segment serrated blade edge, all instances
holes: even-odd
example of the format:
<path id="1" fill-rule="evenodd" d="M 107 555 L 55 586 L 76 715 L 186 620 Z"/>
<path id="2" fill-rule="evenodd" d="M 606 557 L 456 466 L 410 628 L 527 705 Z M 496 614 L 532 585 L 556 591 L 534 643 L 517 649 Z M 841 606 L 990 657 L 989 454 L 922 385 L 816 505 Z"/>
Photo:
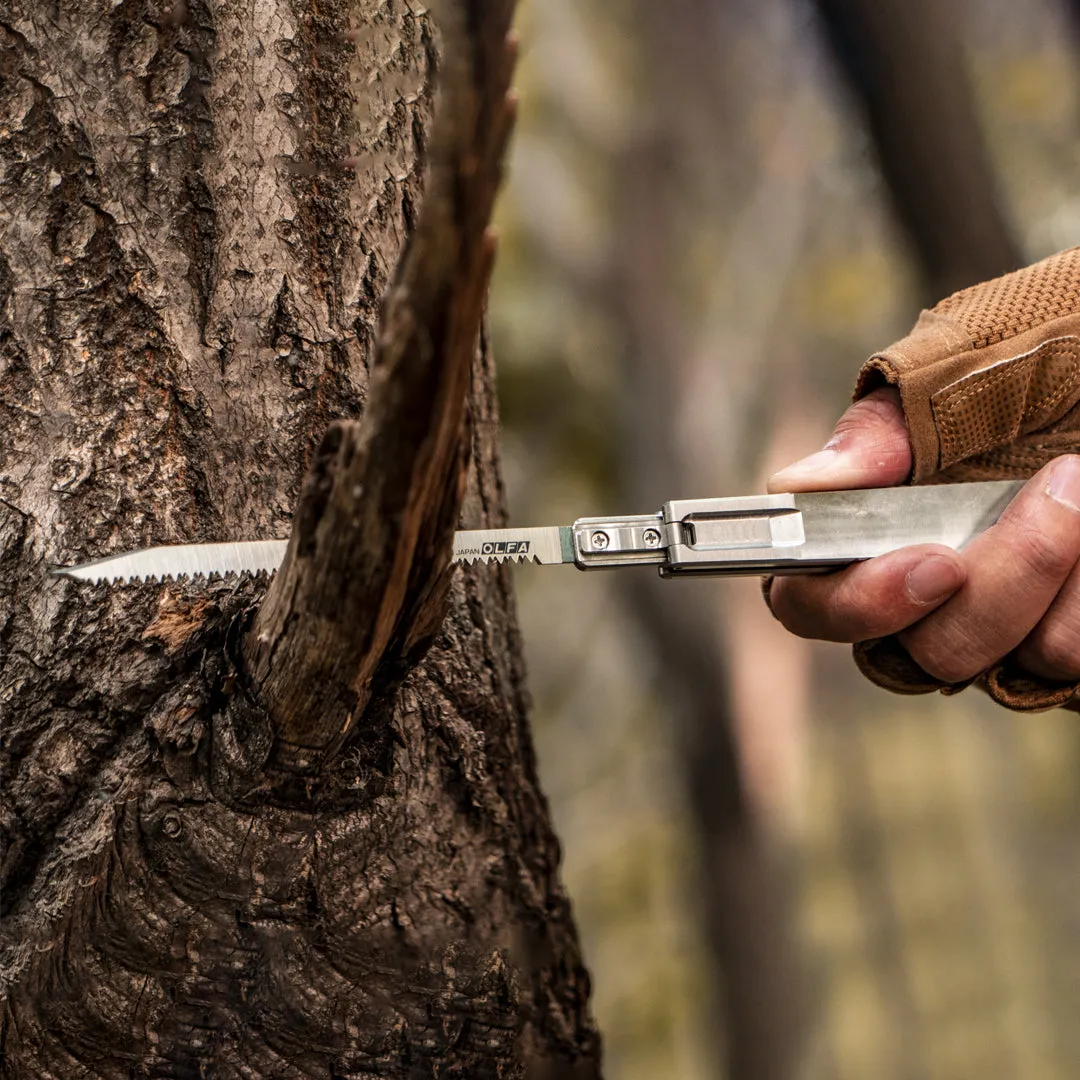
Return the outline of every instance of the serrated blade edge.
<path id="1" fill-rule="evenodd" d="M 90 583 L 191 578 L 202 576 L 271 572 L 276 571 L 284 557 L 288 542 L 283 540 L 158 546 L 99 559 L 78 565 L 52 568 L 54 574 Z"/>

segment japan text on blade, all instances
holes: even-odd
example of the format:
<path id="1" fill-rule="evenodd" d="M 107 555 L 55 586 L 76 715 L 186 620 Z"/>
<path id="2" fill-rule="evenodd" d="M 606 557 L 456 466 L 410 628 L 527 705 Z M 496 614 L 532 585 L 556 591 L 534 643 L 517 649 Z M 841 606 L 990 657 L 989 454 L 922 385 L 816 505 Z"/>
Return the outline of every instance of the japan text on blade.
<path id="1" fill-rule="evenodd" d="M 620 517 L 581 518 L 571 526 L 457 532 L 452 556 L 455 562 L 533 562 L 543 564 L 573 564 L 584 570 L 655 564 L 662 576 L 788 574 L 823 571 L 915 544 L 941 544 L 958 550 L 993 524 L 1022 485 L 1022 481 L 997 481 L 931 486 L 671 501 L 655 514 Z M 275 571 L 284 557 L 287 541 L 249 541 L 245 542 L 160 546 L 54 569 L 55 573 L 88 582 L 147 580 Z"/>

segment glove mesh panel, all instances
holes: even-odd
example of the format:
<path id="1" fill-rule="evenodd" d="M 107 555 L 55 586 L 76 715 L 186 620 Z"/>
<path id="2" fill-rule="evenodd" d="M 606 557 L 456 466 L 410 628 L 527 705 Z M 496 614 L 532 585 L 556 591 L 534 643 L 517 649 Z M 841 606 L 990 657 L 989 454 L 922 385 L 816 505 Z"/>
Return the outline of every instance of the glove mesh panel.
<path id="1" fill-rule="evenodd" d="M 1019 334 L 1054 319 L 1080 312 L 1080 249 L 1073 249 L 1008 275 L 958 292 L 940 302 L 933 310 L 960 323 L 972 339 L 975 348 L 983 348 Z"/>

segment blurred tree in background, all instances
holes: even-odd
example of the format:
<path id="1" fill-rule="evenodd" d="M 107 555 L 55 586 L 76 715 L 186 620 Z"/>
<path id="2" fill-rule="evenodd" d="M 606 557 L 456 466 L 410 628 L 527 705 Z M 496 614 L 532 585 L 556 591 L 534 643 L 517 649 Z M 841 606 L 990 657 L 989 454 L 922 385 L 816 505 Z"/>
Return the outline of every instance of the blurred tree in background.
<path id="1" fill-rule="evenodd" d="M 927 0 L 816 0 L 816 8 L 837 66 L 843 72 L 863 112 L 894 207 L 915 251 L 932 302 L 961 288 L 1005 273 L 1022 265 L 1020 251 L 999 204 L 995 174 L 989 162 L 975 110 L 974 98 L 964 62 L 960 7 Z"/>
<path id="2" fill-rule="evenodd" d="M 972 0 L 962 5 L 834 0 L 677 0 L 673 3 L 527 0 L 523 6 L 522 119 L 501 216 L 506 238 L 491 311 L 501 380 L 513 520 L 530 525 L 613 511 L 640 512 L 670 498 L 760 490 L 768 469 L 820 445 L 865 355 L 906 332 L 922 302 L 1080 240 L 1080 174 L 1077 140 L 1077 4 Z M 1080 735 L 1068 714 L 1015 718 L 977 698 L 896 700 L 860 682 L 845 650 L 788 639 L 770 620 L 751 581 L 677 581 L 522 570 L 518 578 L 537 714 L 540 765 L 566 851 L 566 872 L 593 977 L 609 1079 L 805 1076 L 811 1078 L 1069 1077 L 1080 1064 L 1080 888 Z"/>

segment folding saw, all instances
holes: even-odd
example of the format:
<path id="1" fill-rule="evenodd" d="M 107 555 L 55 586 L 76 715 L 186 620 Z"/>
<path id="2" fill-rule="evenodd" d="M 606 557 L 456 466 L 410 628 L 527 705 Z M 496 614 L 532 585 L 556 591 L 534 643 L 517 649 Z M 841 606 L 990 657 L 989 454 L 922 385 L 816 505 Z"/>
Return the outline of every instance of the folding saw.
<path id="1" fill-rule="evenodd" d="M 569 526 L 459 531 L 455 535 L 452 559 L 456 563 L 501 562 L 572 564 L 583 570 L 636 565 L 656 565 L 661 576 L 791 574 L 823 571 L 915 544 L 940 544 L 958 550 L 993 524 L 1024 481 L 996 481 L 941 485 L 670 501 L 654 514 L 579 519 Z M 57 574 L 87 582 L 145 581 L 275 571 L 285 555 L 287 540 L 155 546 L 52 570 Z"/>

